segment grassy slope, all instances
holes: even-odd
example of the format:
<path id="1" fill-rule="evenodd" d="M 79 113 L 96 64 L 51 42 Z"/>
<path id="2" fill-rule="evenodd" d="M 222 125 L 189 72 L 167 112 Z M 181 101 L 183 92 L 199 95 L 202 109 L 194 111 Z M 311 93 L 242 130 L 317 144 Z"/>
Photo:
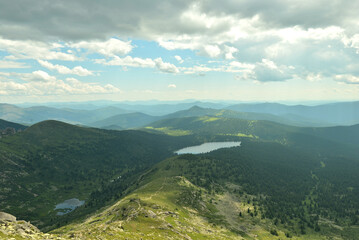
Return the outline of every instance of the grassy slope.
<path id="1" fill-rule="evenodd" d="M 283 227 L 274 225 L 271 220 L 261 219 L 260 215 L 253 217 L 246 213 L 248 208 L 253 211 L 254 205 L 247 200 L 252 197 L 245 193 L 238 194 L 235 190 L 242 186 L 229 184 L 216 193 L 197 186 L 192 183 L 185 177 L 180 174 L 187 162 L 179 157 L 174 157 L 161 162 L 139 180 L 137 189 L 113 205 L 87 218 L 84 222 L 72 224 L 53 231 L 52 233 L 65 237 L 73 236 L 82 239 L 95 239 L 99 238 L 112 239 L 241 239 L 288 239 L 285 235 L 288 231 Z M 342 231 L 335 233 L 330 226 L 323 223 L 324 232 L 318 233 L 313 230 L 304 235 L 293 235 L 290 239 L 328 239 L 328 237 L 339 239 L 351 239 L 341 237 Z M 271 234 L 271 230 L 277 230 L 278 236 Z M 240 211 L 243 216 L 238 216 Z M 166 167 L 171 164 L 171 168 Z M 346 237 L 351 236 L 347 233 Z"/>

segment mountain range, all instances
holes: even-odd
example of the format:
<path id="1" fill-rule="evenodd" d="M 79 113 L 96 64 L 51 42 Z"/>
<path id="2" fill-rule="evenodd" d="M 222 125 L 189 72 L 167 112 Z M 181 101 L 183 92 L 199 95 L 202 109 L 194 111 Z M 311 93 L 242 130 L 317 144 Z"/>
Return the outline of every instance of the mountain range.
<path id="1" fill-rule="evenodd" d="M 0 128 L 13 128 L 20 131 L 0 138 L 0 167 L 1 171 L 0 200 L 0 210 L 32 223 L 18 220 L 0 213 L 0 238 L 33 239 L 237 239 L 355 239 L 358 235 L 359 211 L 359 150 L 359 125 L 322 127 L 314 126 L 304 127 L 286 120 L 279 112 L 264 113 L 252 111 L 242 112 L 226 109 L 217 109 L 192 106 L 191 108 L 160 116 L 154 116 L 137 112 L 114 115 L 106 119 L 91 122 L 103 128 L 137 128 L 130 130 L 110 130 L 49 120 L 26 126 L 7 121 L 0 121 Z M 185 147 L 220 141 L 241 141 L 240 147 L 225 148 L 207 153 L 175 155 L 175 151 Z M 26 111 L 43 109 L 29 107 Z M 8 104 L 4 108 L 17 109 Z"/>
<path id="2" fill-rule="evenodd" d="M 115 129 L 125 129 L 142 127 L 152 122 L 163 119 L 170 118 L 197 116 L 214 115 L 232 118 L 237 118 L 253 120 L 267 120 L 289 125 L 307 127 L 349 126 L 359 123 L 359 102 L 347 102 L 327 104 L 312 106 L 297 105 L 293 106 L 275 103 L 264 103 L 242 104 L 231 105 L 219 103 L 201 102 L 196 101 L 172 104 L 150 104 L 146 105 L 142 104 L 114 103 L 100 107 L 77 104 L 63 105 L 55 105 L 63 108 L 58 108 L 46 106 L 20 107 L 14 105 L 4 104 L 0 104 L 0 119 L 29 125 L 46 120 L 57 120 L 75 124 L 87 125 L 95 127 Z"/>

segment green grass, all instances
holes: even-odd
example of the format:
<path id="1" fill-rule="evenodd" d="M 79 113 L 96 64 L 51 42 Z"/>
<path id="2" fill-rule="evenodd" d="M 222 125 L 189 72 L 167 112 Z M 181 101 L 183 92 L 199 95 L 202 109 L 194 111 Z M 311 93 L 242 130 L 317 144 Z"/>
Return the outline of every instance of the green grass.
<path id="1" fill-rule="evenodd" d="M 155 131 L 157 131 L 166 134 L 170 136 L 181 136 L 190 135 L 191 133 L 191 131 L 185 130 L 173 129 L 169 127 L 153 128 L 155 127 L 145 127 L 146 130 Z"/>

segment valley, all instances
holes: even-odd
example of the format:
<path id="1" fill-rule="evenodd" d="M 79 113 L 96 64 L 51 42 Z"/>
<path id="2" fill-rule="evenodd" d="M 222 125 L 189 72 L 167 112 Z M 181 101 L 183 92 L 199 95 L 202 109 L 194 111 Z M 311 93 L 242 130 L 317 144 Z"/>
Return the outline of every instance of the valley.
<path id="1" fill-rule="evenodd" d="M 25 221 L 3 221 L 0 231 L 2 237 L 20 239 L 27 239 L 22 230 L 25 225 L 34 230 L 27 231 L 35 239 L 222 239 L 354 239 L 359 233 L 358 229 L 359 189 L 358 183 L 359 155 L 356 145 L 359 141 L 358 125 L 330 127 L 298 127 L 265 120 L 239 118 L 240 114 L 193 107 L 172 114 L 169 118 L 155 119 L 144 126 L 129 130 L 110 130 L 70 124 L 52 120 L 48 120 L 28 126 L 18 125 L 4 121 L 4 127 L 18 127 L 19 131 L 0 139 L 0 164 L 1 168 L 0 209 Z M 203 144 L 216 144 L 216 148 L 198 152 L 189 151 L 176 155 L 176 151 Z M 40 230 L 31 227 L 24 222 L 29 221 Z"/>

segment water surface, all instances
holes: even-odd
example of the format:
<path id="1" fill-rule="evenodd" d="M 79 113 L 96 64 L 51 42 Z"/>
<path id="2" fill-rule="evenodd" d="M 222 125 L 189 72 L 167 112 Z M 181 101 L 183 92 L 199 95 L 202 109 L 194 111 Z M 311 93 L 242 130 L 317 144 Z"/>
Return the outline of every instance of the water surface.
<path id="1" fill-rule="evenodd" d="M 57 215 L 63 215 L 68 213 L 72 211 L 78 207 L 83 205 L 86 202 L 84 201 L 80 201 L 80 200 L 76 198 L 72 198 L 72 199 L 65 200 L 65 201 L 56 205 L 54 210 L 58 210 Z"/>
<path id="2" fill-rule="evenodd" d="M 237 147 L 241 145 L 241 144 L 240 140 L 239 142 L 214 142 L 204 143 L 200 145 L 188 147 L 181 149 L 175 152 L 175 153 L 180 154 L 197 154 L 206 153 L 219 149 L 224 148 Z"/>

